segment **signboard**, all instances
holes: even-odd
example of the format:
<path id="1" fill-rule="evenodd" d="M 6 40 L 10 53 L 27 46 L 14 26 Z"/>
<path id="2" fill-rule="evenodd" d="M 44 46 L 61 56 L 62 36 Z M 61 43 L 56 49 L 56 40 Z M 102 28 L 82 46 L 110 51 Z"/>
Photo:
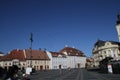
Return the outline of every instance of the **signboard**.
<path id="1" fill-rule="evenodd" d="M 113 73 L 112 66 L 111 64 L 108 64 L 108 71 L 109 73 Z"/>
<path id="2" fill-rule="evenodd" d="M 32 68 L 31 67 L 27 67 L 26 70 L 26 74 L 30 75 L 31 71 L 32 73 Z"/>

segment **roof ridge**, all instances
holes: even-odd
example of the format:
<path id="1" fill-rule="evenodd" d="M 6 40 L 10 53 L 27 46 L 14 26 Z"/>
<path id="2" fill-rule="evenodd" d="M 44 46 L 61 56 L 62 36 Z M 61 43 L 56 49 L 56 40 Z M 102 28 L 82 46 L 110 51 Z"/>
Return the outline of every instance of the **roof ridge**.
<path id="1" fill-rule="evenodd" d="M 24 56 L 26 60 L 26 52 L 27 51 L 23 50 Z"/>

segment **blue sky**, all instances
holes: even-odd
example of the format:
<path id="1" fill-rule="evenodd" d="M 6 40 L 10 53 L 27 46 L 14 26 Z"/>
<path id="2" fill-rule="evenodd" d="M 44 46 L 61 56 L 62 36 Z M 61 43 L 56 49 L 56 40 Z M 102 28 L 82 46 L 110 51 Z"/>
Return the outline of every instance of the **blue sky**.
<path id="1" fill-rule="evenodd" d="M 39 49 L 39 48 L 43 49 L 45 48 L 50 51 L 58 51 L 65 47 L 65 45 L 67 45 L 71 47 L 74 47 L 84 52 L 86 56 L 91 56 L 92 54 L 92 50 L 94 46 L 94 43 L 99 39 L 103 40 L 107 40 L 118 41 L 117 33 L 116 30 L 115 26 L 117 18 L 117 14 L 120 13 L 120 0 L 0 0 L 0 51 L 6 53 L 14 49 L 26 49 L 30 47 L 30 40 L 29 40 L 31 31 L 33 34 L 33 49 Z"/>

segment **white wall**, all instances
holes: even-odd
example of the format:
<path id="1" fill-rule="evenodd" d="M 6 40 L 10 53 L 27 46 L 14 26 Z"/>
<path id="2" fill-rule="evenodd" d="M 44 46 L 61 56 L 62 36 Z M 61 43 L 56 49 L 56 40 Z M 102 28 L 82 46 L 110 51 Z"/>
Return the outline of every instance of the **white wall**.
<path id="1" fill-rule="evenodd" d="M 49 65 L 51 70 L 52 69 L 54 68 L 52 66 L 53 64 L 52 65 L 53 61 L 52 63 L 53 59 L 51 53 L 48 51 L 46 51 L 47 54 L 50 59 L 50 65 Z"/>
<path id="2" fill-rule="evenodd" d="M 67 67 L 67 63 L 66 65 L 67 58 L 61 57 L 53 57 L 52 60 L 52 69 L 59 69 L 59 66 L 60 64 L 62 69 L 66 69 Z"/>
<path id="3" fill-rule="evenodd" d="M 86 63 L 86 57 L 74 56 L 68 56 L 67 61 L 68 67 L 73 68 L 78 68 L 78 64 L 79 64 L 79 68 L 84 68 Z"/>

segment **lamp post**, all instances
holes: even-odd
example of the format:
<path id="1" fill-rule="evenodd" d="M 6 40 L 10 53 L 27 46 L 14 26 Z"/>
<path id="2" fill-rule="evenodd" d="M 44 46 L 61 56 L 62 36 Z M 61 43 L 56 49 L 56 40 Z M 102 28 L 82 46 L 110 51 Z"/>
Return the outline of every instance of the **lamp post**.
<path id="1" fill-rule="evenodd" d="M 45 72 L 46 70 L 46 66 L 47 68 L 46 63 L 46 49 L 44 49 L 45 56 L 44 54 L 45 58 Z"/>

